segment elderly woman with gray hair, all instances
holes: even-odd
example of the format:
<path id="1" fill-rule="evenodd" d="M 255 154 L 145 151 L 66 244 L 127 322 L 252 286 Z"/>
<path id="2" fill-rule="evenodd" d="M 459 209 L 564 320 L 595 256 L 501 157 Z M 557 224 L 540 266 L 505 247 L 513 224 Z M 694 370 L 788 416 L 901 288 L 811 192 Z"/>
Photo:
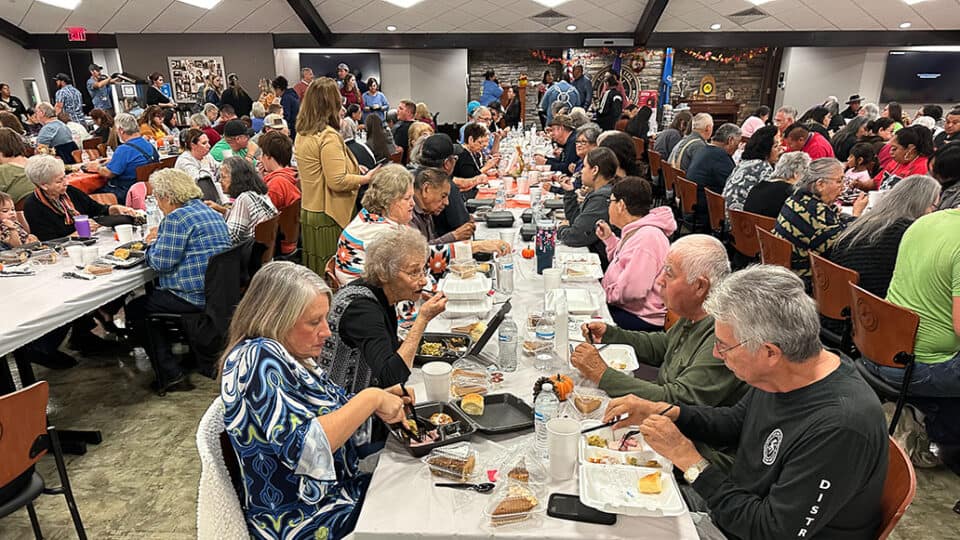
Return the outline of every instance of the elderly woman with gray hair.
<path id="1" fill-rule="evenodd" d="M 940 199 L 941 185 L 936 179 L 925 175 L 915 175 L 907 178 L 885 193 L 880 201 L 861 217 L 854 221 L 838 238 L 830 254 L 830 260 L 840 265 L 857 271 L 860 275 L 859 285 L 877 296 L 885 297 L 892 278 L 901 239 L 911 224 L 919 218 L 936 210 Z"/>
<path id="2" fill-rule="evenodd" d="M 125 308 L 126 318 L 132 329 L 132 339 L 136 345 L 144 347 L 157 368 L 157 390 L 164 391 L 190 386 L 171 349 L 169 341 L 163 332 L 154 332 L 147 338 L 146 317 L 152 313 L 200 313 L 205 307 L 205 276 L 209 258 L 230 248 L 231 243 L 227 225 L 221 216 L 201 202 L 202 192 L 193 179 L 184 171 L 172 168 L 156 171 L 150 177 L 149 182 L 160 209 L 165 216 L 158 227 L 147 234 L 146 264 L 157 273 L 158 285 L 145 295 L 133 299 Z"/>
<path id="3" fill-rule="evenodd" d="M 404 420 L 404 401 L 412 403 L 413 397 L 403 399 L 401 389 L 366 388 L 354 394 L 332 380 L 328 373 L 318 368 L 316 361 L 332 332 L 326 321 L 331 314 L 331 292 L 319 276 L 306 267 L 287 262 L 271 262 L 257 272 L 232 318 L 222 369 L 220 396 L 224 406 L 224 424 L 246 488 L 244 511 L 250 536 L 261 538 L 344 538 L 355 526 L 371 476 L 359 470 L 362 446 L 369 442 L 373 417 L 392 424 Z"/>
<path id="4" fill-rule="evenodd" d="M 781 155 L 771 176 L 752 187 L 743 203 L 742 210 L 762 215 L 776 218 L 787 199 L 794 191 L 796 183 L 806 174 L 811 162 L 810 156 L 802 151 L 786 152 Z"/>
<path id="5" fill-rule="evenodd" d="M 99 203 L 80 190 L 70 185 L 66 182 L 64 164 L 60 159 L 49 155 L 36 155 L 27 159 L 24 171 L 25 175 L 35 186 L 33 193 L 26 198 L 23 211 L 32 233 L 42 241 L 69 236 L 75 233 L 74 217 L 84 215 L 92 219 L 108 215 L 137 215 L 134 210 L 125 206 L 117 205 L 108 206 Z M 91 224 L 94 231 L 97 225 Z"/>
<path id="6" fill-rule="evenodd" d="M 337 291 L 333 299 L 328 321 L 333 334 L 326 342 L 320 355 L 320 364 L 333 382 L 353 393 L 369 387 L 386 388 L 406 381 L 409 377 L 421 338 L 429 322 L 445 310 L 447 299 L 442 293 L 437 293 L 420 305 L 419 314 L 402 343 L 399 339 L 396 306 L 401 302 L 419 300 L 428 281 L 426 265 L 429 250 L 425 239 L 413 228 L 401 227 L 381 235 L 370 245 L 366 247 L 366 258 L 362 278 L 351 282 Z"/>
<path id="7" fill-rule="evenodd" d="M 813 161 L 794 193 L 786 201 L 781 209 L 774 230 L 776 235 L 789 241 L 793 244 L 791 267 L 796 274 L 809 282 L 811 274 L 808 254 L 812 251 L 821 255 L 829 252 L 852 218 L 841 213 L 834 204 L 843 189 L 844 164 L 833 158 L 822 158 Z M 866 194 L 862 194 L 853 204 L 853 216 L 857 217 L 862 213 L 868 201 Z"/>

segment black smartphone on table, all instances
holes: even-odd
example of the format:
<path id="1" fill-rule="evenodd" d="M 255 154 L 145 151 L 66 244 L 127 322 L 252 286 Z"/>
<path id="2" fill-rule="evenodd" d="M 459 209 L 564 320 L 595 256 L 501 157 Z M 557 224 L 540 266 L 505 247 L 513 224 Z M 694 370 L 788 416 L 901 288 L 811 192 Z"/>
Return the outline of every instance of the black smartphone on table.
<path id="1" fill-rule="evenodd" d="M 585 505 L 580 501 L 579 496 L 570 494 L 555 493 L 550 495 L 547 508 L 547 515 L 551 517 L 581 522 L 605 525 L 615 525 L 618 515 L 600 511 Z"/>

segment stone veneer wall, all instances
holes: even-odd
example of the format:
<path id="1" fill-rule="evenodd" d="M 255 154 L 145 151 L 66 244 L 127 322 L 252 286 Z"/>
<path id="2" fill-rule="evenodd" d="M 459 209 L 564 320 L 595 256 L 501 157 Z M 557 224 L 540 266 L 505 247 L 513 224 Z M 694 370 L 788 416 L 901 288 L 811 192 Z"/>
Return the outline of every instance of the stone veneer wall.
<path id="1" fill-rule="evenodd" d="M 712 74 L 716 82 L 715 99 L 723 99 L 728 89 L 732 88 L 734 92 L 734 99 L 740 103 L 739 121 L 743 122 L 761 103 L 761 87 L 765 63 L 769 52 L 747 60 L 725 64 L 719 62 L 699 60 L 676 48 L 674 56 L 673 90 L 671 96 L 671 101 L 675 106 L 679 101 L 679 93 L 678 84 L 683 76 L 686 75 L 687 85 L 684 89 L 685 95 L 690 96 L 692 91 L 698 89 L 701 77 Z M 737 49 L 712 49 L 714 54 L 734 55 L 741 51 Z"/>
<path id="2" fill-rule="evenodd" d="M 539 123 L 536 112 L 537 104 L 536 86 L 541 80 L 545 70 L 551 69 L 556 77 L 561 73 L 561 66 L 556 63 L 548 65 L 544 61 L 534 58 L 529 49 L 499 50 L 472 50 L 468 50 L 468 64 L 469 84 L 468 101 L 477 99 L 480 95 L 483 81 L 483 73 L 489 69 L 493 69 L 499 79 L 515 84 L 521 73 L 526 73 L 529 83 L 526 100 L 526 111 L 525 124 Z M 657 89 L 660 80 L 663 62 L 663 50 L 657 50 L 653 56 L 647 60 L 646 65 L 639 75 L 642 89 Z M 586 59 L 584 62 L 586 75 L 593 80 L 599 72 L 612 63 L 613 57 L 609 56 Z M 573 56 L 596 52 L 596 49 L 573 49 Z M 550 49 L 543 52 L 552 57 L 558 57 L 564 52 L 560 49 Z"/>

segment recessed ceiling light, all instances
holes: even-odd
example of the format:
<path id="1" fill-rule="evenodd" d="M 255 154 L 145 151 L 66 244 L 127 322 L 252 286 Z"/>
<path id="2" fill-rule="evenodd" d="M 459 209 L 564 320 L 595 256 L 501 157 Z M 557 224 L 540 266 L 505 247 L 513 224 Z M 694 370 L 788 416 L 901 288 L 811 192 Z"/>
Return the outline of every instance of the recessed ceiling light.
<path id="1" fill-rule="evenodd" d="M 38 0 L 42 3 L 61 8 L 66 9 L 72 10 L 76 8 L 81 2 L 81 0 Z"/>
<path id="2" fill-rule="evenodd" d="M 761 5 L 769 2 L 773 0 L 747 0 L 751 3 L 755 5 Z"/>
<path id="3" fill-rule="evenodd" d="M 221 0 L 178 0 L 179 2 L 209 10 L 219 4 Z"/>
<path id="4" fill-rule="evenodd" d="M 386 28 L 387 31 L 391 32 L 395 32 L 397 29 L 398 28 L 394 25 L 387 25 Z"/>
<path id="5" fill-rule="evenodd" d="M 421 2 L 423 0 L 384 0 L 387 2 L 395 5 L 402 8 L 408 8 Z"/>
<path id="6" fill-rule="evenodd" d="M 532 0 L 535 2 L 544 6 L 552 8 L 562 4 L 569 0 Z"/>
<path id="7" fill-rule="evenodd" d="M 566 30 L 569 31 L 573 31 L 577 30 L 577 26 L 575 24 L 571 24 L 566 26 Z"/>
<path id="8" fill-rule="evenodd" d="M 715 23 L 710 26 L 711 30 L 718 30 L 721 28 L 721 24 L 719 23 Z"/>
<path id="9" fill-rule="evenodd" d="M 905 4 L 909 5 L 913 5 L 927 0 L 903 0 Z"/>
<path id="10" fill-rule="evenodd" d="M 908 22 L 904 22 L 899 25 L 899 28 L 904 29 L 910 28 L 912 25 L 912 23 Z"/>

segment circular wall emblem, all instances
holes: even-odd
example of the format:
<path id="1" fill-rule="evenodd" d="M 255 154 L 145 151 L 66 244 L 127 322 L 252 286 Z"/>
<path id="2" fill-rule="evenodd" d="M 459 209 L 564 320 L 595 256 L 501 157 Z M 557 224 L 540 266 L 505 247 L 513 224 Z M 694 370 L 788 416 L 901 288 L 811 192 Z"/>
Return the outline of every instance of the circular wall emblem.
<path id="1" fill-rule="evenodd" d="M 762 460 L 765 465 L 772 465 L 776 459 L 783 437 L 783 432 L 779 429 L 774 429 L 767 438 L 764 444 L 763 451 L 763 456 Z"/>

